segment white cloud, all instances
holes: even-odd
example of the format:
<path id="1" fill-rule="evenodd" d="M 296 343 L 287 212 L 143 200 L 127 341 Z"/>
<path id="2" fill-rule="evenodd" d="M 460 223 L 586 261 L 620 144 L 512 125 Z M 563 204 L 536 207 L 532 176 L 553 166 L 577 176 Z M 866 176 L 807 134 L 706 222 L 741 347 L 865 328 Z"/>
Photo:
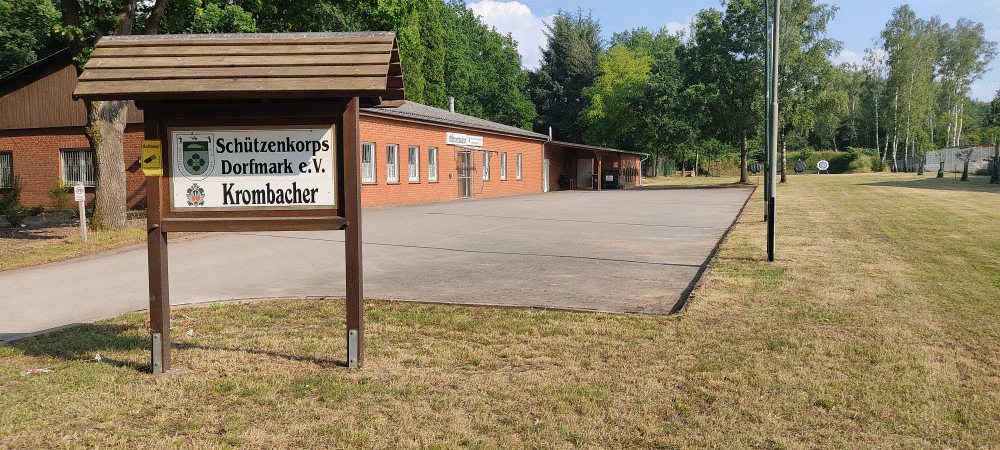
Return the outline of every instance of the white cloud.
<path id="1" fill-rule="evenodd" d="M 842 50 L 833 60 L 834 65 L 839 65 L 845 62 L 852 62 L 859 65 L 862 63 L 862 56 L 854 52 L 846 50 Z"/>
<path id="2" fill-rule="evenodd" d="M 540 18 L 535 16 L 528 7 L 516 1 L 503 2 L 490 0 L 483 0 L 476 3 L 468 3 L 469 9 L 480 18 L 482 22 L 503 34 L 510 33 L 517 43 L 517 49 L 522 58 L 522 66 L 529 69 L 538 68 L 541 57 L 540 47 L 546 46 L 546 39 L 543 31 L 545 27 L 544 22 L 551 23 L 552 17 Z"/>
<path id="3" fill-rule="evenodd" d="M 690 33 L 691 26 L 694 19 L 687 17 L 685 23 L 673 22 L 666 23 L 663 27 L 671 34 L 675 34 L 678 32 L 682 32 L 686 35 Z M 650 30 L 654 32 L 658 30 L 656 30 Z"/>

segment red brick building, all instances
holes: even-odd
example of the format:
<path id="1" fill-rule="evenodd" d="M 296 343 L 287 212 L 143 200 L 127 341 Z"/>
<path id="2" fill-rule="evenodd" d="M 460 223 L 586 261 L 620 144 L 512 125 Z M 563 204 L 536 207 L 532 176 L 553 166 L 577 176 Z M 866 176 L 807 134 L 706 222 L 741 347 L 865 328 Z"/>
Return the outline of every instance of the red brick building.
<path id="1" fill-rule="evenodd" d="M 631 188 L 641 184 L 638 167 L 644 154 L 554 141 L 544 135 L 412 102 L 402 102 L 391 106 L 362 108 L 359 122 L 362 154 L 362 205 L 368 207 L 526 194 L 565 189 Z M 0 187 L 8 186 L 15 176 L 21 181 L 23 205 L 50 205 L 48 194 L 61 178 L 66 183 L 81 181 L 88 185 L 89 200 L 93 197 L 93 156 L 84 132 L 86 114 L 83 102 L 72 100 L 71 95 L 76 85 L 76 71 L 67 52 L 61 52 L 0 80 Z M 126 165 L 133 165 L 126 181 L 129 207 L 144 207 L 144 179 L 137 164 L 143 132 L 141 111 L 130 105 L 124 145 Z"/>
<path id="2" fill-rule="evenodd" d="M 87 187 L 88 202 L 93 200 L 94 180 L 93 155 L 85 133 L 87 118 L 83 102 L 73 100 L 71 95 L 76 83 L 77 74 L 69 51 L 63 51 L 12 74 L 0 80 L 0 188 L 9 187 L 16 177 L 22 186 L 21 204 L 49 206 L 51 202 L 48 194 L 61 180 L 66 183 L 83 182 Z M 135 161 L 138 157 L 140 144 L 143 137 L 142 113 L 130 104 L 128 108 L 127 125 L 124 138 L 126 161 Z M 145 197 L 142 174 L 134 172 L 127 175 L 127 201 L 131 207 L 143 204 Z"/>

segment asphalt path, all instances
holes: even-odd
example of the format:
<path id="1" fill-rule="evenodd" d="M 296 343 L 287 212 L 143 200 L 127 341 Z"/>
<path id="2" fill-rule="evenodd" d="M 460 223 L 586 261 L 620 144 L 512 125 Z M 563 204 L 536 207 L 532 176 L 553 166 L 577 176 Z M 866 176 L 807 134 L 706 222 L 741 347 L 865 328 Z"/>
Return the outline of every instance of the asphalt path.
<path id="1" fill-rule="evenodd" d="M 365 297 L 391 300 L 655 314 L 668 313 L 692 287 L 694 279 L 750 197 L 750 189 L 686 189 L 682 190 L 575 191 L 370 209 L 363 211 L 363 264 Z M 216 233 L 172 240 L 168 242 L 170 301 L 174 305 L 241 299 L 345 296 L 343 231 L 314 232 Z M 36 333 L 148 308 L 148 280 L 145 244 L 72 261 L 0 273 L 0 341 L 8 341 Z"/>

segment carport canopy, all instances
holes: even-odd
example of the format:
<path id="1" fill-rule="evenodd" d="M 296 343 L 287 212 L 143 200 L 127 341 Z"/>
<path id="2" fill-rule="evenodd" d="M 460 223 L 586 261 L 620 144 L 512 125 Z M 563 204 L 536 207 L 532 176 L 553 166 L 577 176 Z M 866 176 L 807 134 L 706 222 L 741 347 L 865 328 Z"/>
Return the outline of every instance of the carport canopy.
<path id="1" fill-rule="evenodd" d="M 553 140 L 545 143 L 546 152 L 561 150 L 564 151 L 571 151 L 577 155 L 583 154 L 588 155 L 592 155 L 596 163 L 596 173 L 601 175 L 603 168 L 602 161 L 607 158 L 612 157 L 619 157 L 623 155 L 633 155 L 638 156 L 644 159 L 650 155 L 648 153 L 625 150 L 567 142 Z M 598 183 L 596 188 L 600 191 L 603 183 Z"/>

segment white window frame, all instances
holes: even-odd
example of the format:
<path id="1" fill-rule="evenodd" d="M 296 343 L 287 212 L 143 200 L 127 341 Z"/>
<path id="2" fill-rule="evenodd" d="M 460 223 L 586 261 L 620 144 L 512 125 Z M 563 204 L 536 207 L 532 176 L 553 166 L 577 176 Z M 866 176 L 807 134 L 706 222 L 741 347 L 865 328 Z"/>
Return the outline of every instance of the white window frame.
<path id="1" fill-rule="evenodd" d="M 398 146 L 398 144 L 387 144 L 386 149 L 387 158 L 386 165 L 386 175 L 387 183 L 394 183 L 399 182 Z"/>
<path id="2" fill-rule="evenodd" d="M 428 147 L 428 159 L 427 163 L 428 167 L 428 181 L 438 181 L 438 151 L 437 147 Z"/>
<path id="3" fill-rule="evenodd" d="M 96 177 L 94 159 L 94 152 L 89 148 L 69 148 L 60 150 L 61 176 L 64 183 L 71 185 L 81 181 L 85 186 L 96 186 Z"/>
<path id="4" fill-rule="evenodd" d="M 483 172 L 482 181 L 490 181 L 490 151 L 483 151 Z"/>
<path id="5" fill-rule="evenodd" d="M 362 170 L 362 183 L 377 183 L 376 158 L 376 145 L 372 142 L 362 142 L 362 154 L 361 158 Z"/>
<path id="6" fill-rule="evenodd" d="M 500 180 L 507 180 L 507 152 L 500 152 Z"/>
<path id="7" fill-rule="evenodd" d="M 14 183 L 13 160 L 12 152 L 8 151 L 0 152 L 0 188 L 12 188 Z"/>
<path id="8" fill-rule="evenodd" d="M 521 181 L 522 177 L 522 154 L 517 152 L 516 157 L 516 179 Z"/>
<path id="9" fill-rule="evenodd" d="M 421 147 L 412 145 L 408 147 L 408 182 L 419 182 L 420 180 L 419 155 Z"/>

